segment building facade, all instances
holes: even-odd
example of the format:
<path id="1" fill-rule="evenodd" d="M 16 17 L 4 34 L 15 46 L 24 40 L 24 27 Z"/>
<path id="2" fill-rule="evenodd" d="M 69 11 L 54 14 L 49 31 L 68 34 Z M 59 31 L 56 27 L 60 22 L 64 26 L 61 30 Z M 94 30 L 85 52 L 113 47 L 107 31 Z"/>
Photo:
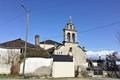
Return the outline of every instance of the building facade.
<path id="1" fill-rule="evenodd" d="M 63 45 L 58 46 L 60 47 L 55 48 L 54 53 L 56 55 L 69 55 L 73 56 L 74 59 L 75 69 L 76 70 L 80 69 L 79 70 L 83 67 L 83 68 L 87 65 L 83 65 L 86 64 L 86 57 L 85 50 L 79 46 L 77 39 L 77 31 L 73 23 L 72 22 L 71 17 L 70 17 L 68 22 L 63 30 L 64 34 L 64 38 Z"/>
<path id="2" fill-rule="evenodd" d="M 47 50 L 53 55 L 68 55 L 73 56 L 75 68 L 76 71 L 80 70 L 78 71 L 82 70 L 81 69 L 86 67 L 86 57 L 85 50 L 79 46 L 77 39 L 77 31 L 73 23 L 72 24 L 72 20 L 71 17 L 70 17 L 64 29 L 63 30 L 63 36 L 64 34 L 63 39 L 64 37 L 63 43 L 60 43 L 52 40 L 48 40 L 40 42 L 40 44 L 38 44 L 38 45 L 46 50 Z M 36 37 L 35 36 L 35 41 L 37 41 L 39 40 L 37 38 L 40 38 L 38 36 L 36 39 Z M 37 43 L 39 42 L 35 42 Z"/>

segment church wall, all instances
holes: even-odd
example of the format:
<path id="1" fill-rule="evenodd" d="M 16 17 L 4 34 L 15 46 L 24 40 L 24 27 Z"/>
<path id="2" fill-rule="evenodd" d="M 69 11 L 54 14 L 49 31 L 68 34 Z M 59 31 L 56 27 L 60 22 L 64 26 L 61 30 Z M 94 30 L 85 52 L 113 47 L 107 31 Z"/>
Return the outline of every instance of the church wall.
<path id="1" fill-rule="evenodd" d="M 80 48 L 76 45 L 78 44 L 72 43 L 66 43 L 63 47 L 62 45 L 60 49 L 59 47 L 59 49 L 54 51 L 54 54 L 59 55 L 68 55 L 68 54 L 73 56 L 75 60 L 74 59 L 75 64 L 75 68 L 78 66 L 82 67 L 86 67 L 86 55 L 84 51 Z M 72 52 L 69 52 L 70 48 L 72 48 Z"/>
<path id="2" fill-rule="evenodd" d="M 53 62 L 52 76 L 53 77 L 74 77 L 75 73 L 74 72 L 74 62 Z"/>

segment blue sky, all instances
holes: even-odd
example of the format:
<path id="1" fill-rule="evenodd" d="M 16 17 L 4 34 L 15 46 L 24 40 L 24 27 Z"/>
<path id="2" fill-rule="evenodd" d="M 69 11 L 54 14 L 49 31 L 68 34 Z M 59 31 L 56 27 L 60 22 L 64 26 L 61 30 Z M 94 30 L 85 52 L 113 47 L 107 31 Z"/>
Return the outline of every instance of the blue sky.
<path id="1" fill-rule="evenodd" d="M 25 39 L 25 15 L 23 9 L 19 6 L 19 2 L 20 2 L 24 3 L 27 7 L 31 9 L 29 23 L 29 34 L 28 41 L 32 43 L 34 43 L 34 36 L 37 34 L 39 34 L 41 39 L 40 40 L 42 41 L 48 39 L 56 40 L 57 41 L 62 42 L 63 40 L 63 29 L 65 26 L 68 20 L 69 16 L 72 16 L 72 18 L 74 25 L 75 25 L 78 32 L 78 41 L 80 46 L 85 46 L 87 50 L 111 50 L 120 51 L 120 43 L 116 40 L 117 32 L 120 32 L 120 23 L 118 24 L 108 26 L 110 27 L 101 28 L 103 29 L 98 29 L 87 32 L 81 33 L 81 32 L 92 28 L 109 24 L 120 21 L 120 0 L 0 0 L 0 38 L 0 43 L 7 41 L 12 40 L 19 38 Z"/>

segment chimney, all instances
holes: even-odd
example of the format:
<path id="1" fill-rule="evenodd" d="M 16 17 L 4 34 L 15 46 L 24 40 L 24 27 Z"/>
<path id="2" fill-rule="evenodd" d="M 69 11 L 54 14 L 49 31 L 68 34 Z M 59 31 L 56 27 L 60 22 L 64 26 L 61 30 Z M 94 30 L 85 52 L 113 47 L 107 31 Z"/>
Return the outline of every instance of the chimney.
<path id="1" fill-rule="evenodd" d="M 35 44 L 36 46 L 40 46 L 40 39 L 39 35 L 35 35 Z"/>

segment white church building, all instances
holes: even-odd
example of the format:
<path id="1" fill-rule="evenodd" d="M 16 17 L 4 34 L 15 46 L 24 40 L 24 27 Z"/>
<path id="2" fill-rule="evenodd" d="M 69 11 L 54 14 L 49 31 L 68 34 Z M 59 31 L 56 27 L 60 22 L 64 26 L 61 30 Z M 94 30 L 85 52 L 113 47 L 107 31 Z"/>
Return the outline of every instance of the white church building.
<path id="1" fill-rule="evenodd" d="M 72 20 L 70 16 L 69 20 L 66 25 L 64 29 L 63 28 L 64 38 L 63 43 L 60 43 L 56 41 L 50 40 L 48 40 L 40 42 L 40 40 L 39 35 L 36 35 L 35 38 L 35 44 L 45 49 L 46 50 L 48 50 L 50 54 L 55 55 L 66 55 L 73 56 L 74 66 L 75 70 L 74 68 L 75 71 L 80 71 L 86 68 L 86 54 L 84 48 L 81 48 L 78 43 L 77 38 L 77 31 L 73 23 L 72 24 Z"/>

